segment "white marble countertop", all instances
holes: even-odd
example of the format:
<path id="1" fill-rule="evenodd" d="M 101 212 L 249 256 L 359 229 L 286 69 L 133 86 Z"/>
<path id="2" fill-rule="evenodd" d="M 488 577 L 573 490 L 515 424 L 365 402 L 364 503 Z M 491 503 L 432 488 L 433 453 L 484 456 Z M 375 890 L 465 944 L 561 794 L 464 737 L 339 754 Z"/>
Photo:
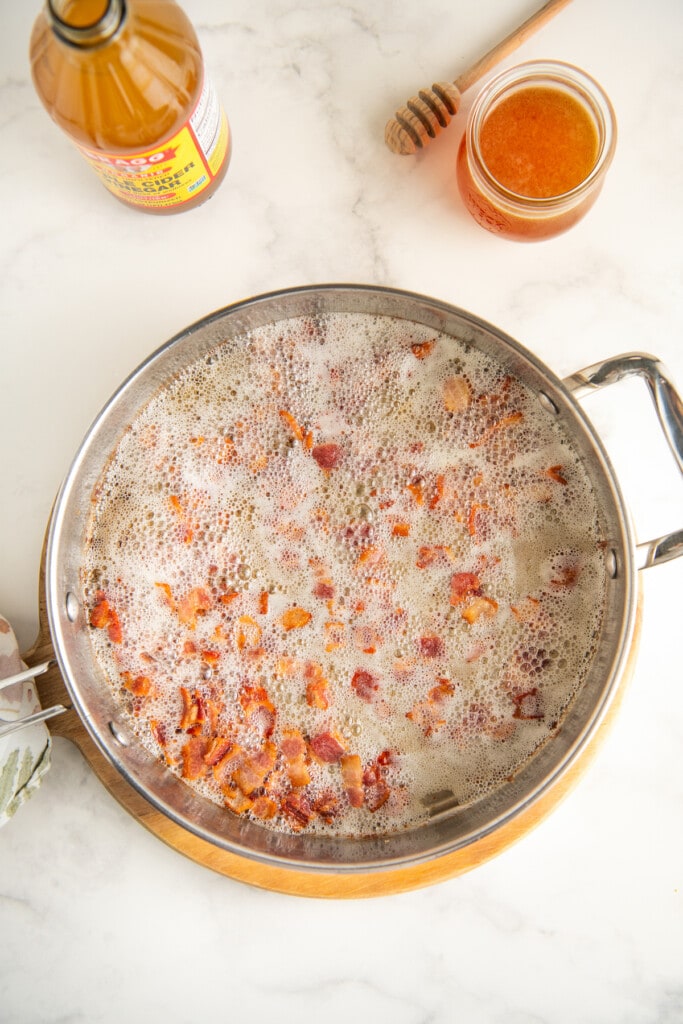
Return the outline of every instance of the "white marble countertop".
<path id="1" fill-rule="evenodd" d="M 601 197 L 584 222 L 554 241 L 526 246 L 502 241 L 477 227 L 459 203 L 452 168 L 470 96 L 446 134 L 419 158 L 397 158 L 383 146 L 384 121 L 417 88 L 455 75 L 536 7 L 526 0 L 333 2 L 185 0 L 234 132 L 229 174 L 209 204 L 175 217 L 155 218 L 126 209 L 109 196 L 42 110 L 31 84 L 26 53 L 38 2 L 4 5 L 0 37 L 1 253 L 1 396 L 0 607 L 27 649 L 37 632 L 37 567 L 51 503 L 81 438 L 113 390 L 151 351 L 196 318 L 248 295 L 294 285 L 335 281 L 381 284 L 425 293 L 471 311 L 516 338 L 562 377 L 605 356 L 638 349 L 659 355 L 682 387 L 683 6 L 676 0 L 576 0 L 507 62 L 547 57 L 576 63 L 598 78 L 611 97 L 620 123 L 617 153 Z M 576 790 L 540 827 L 493 861 L 433 888 L 365 901 L 315 901 L 258 890 L 213 873 L 164 846 L 119 807 L 69 742 L 56 740 L 51 770 L 40 791 L 0 833 L 0 1020 L 11 1022 L 223 1021 L 440 1022 L 667 1024 L 683 1020 L 683 696 L 680 650 L 682 563 L 675 562 L 644 572 L 644 625 L 638 665 L 614 728 Z M 628 384 L 590 401 L 590 413 L 613 457 L 641 540 L 683 526 L 682 484 L 641 387 Z"/>

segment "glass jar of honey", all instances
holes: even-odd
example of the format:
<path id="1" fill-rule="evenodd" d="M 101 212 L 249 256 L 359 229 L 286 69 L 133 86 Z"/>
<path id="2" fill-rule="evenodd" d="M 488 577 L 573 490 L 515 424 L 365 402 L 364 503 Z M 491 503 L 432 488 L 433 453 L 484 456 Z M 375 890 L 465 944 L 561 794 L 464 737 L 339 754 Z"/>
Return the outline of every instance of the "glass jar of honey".
<path id="1" fill-rule="evenodd" d="M 616 147 L 616 118 L 609 99 L 599 85 L 583 71 L 564 62 L 528 62 L 503 72 L 487 84 L 472 106 L 457 157 L 457 183 L 467 209 L 481 226 L 508 239 L 531 241 L 545 239 L 566 231 L 584 216 L 598 196 Z"/>

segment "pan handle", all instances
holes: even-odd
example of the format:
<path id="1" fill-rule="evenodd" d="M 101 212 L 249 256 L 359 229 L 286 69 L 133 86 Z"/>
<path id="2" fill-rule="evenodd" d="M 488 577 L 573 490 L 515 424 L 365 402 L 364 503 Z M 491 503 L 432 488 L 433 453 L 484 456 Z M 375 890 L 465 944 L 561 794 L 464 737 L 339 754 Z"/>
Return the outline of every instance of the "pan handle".
<path id="1" fill-rule="evenodd" d="M 603 387 L 632 376 L 638 376 L 644 379 L 653 402 L 663 431 L 680 471 L 683 475 L 683 403 L 665 367 L 655 356 L 636 352 L 617 356 L 590 366 L 564 379 L 563 384 L 578 400 Z M 636 546 L 637 568 L 642 569 L 668 561 L 683 555 L 683 529 Z"/>

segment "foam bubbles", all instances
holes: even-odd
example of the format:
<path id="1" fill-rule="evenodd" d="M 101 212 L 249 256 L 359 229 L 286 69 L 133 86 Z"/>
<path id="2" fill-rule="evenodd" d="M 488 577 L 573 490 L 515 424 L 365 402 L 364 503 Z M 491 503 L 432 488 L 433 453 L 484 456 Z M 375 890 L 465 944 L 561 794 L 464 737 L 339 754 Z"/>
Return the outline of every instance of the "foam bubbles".
<path id="1" fill-rule="evenodd" d="M 552 734 L 588 670 L 601 624 L 605 578 L 599 508 L 571 440 L 526 387 L 484 354 L 447 336 L 386 317 L 337 314 L 270 326 L 224 344 L 168 382 L 125 432 L 97 487 L 84 569 L 84 600 L 92 610 L 103 593 L 120 620 L 122 641 L 115 644 L 103 628 L 92 629 L 93 647 L 140 741 L 180 773 L 182 749 L 192 731 L 182 720 L 181 688 L 195 695 L 203 716 L 194 734 L 232 736 L 256 751 L 263 739 L 249 727 L 240 699 L 246 685 L 264 687 L 277 712 L 272 740 L 279 748 L 284 729 L 296 727 L 308 738 L 330 731 L 368 768 L 374 765 L 392 792 L 389 800 L 373 813 L 369 786 L 363 808 L 349 807 L 338 765 L 310 760 L 310 798 L 331 790 L 343 811 L 332 823 L 314 817 L 309 830 L 364 834 L 410 827 L 428 815 L 431 795 L 445 790 L 458 805 L 473 801 L 505 781 Z M 265 788 L 280 801 L 288 791 L 281 755 Z M 220 804 L 224 795 L 210 774 L 190 784 Z M 307 685 L 323 677 L 328 708 L 312 703 Z M 129 686 L 138 677 L 150 678 L 150 693 L 137 696 Z M 279 813 L 263 824 L 287 831 L 290 823 Z M 389 749 L 392 763 L 377 769 L 376 758 Z M 366 673 L 365 687 L 351 685 L 356 672 Z"/>

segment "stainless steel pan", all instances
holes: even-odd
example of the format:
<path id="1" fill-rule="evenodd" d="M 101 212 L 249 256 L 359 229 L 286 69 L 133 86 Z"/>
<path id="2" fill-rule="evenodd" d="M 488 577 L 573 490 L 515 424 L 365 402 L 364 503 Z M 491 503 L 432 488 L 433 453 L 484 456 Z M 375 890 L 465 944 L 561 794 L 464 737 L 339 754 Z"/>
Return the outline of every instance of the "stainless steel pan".
<path id="1" fill-rule="evenodd" d="M 578 401 L 586 394 L 634 374 L 645 380 L 679 470 L 683 472 L 683 405 L 661 364 L 651 356 L 635 353 L 607 360 L 560 380 L 534 356 L 502 332 L 458 308 L 416 294 L 376 287 L 329 285 L 270 293 L 220 310 L 181 332 L 155 353 L 125 381 L 96 419 L 79 449 L 58 496 L 49 529 L 46 564 L 46 591 L 51 637 L 60 670 L 75 709 L 101 753 L 147 801 L 179 826 L 224 850 L 267 864 L 316 872 L 365 872 L 412 865 L 466 847 L 511 821 L 543 796 L 576 760 L 603 719 L 620 684 L 634 629 L 638 571 L 683 554 L 683 530 L 637 545 L 620 488 L 602 444 Z M 589 674 L 557 733 L 510 782 L 474 804 L 437 813 L 418 829 L 376 838 L 344 839 L 280 835 L 237 817 L 198 796 L 151 757 L 128 730 L 92 652 L 86 615 L 79 598 L 83 545 L 92 491 L 109 457 L 129 423 L 168 378 L 227 339 L 273 321 L 332 312 L 360 312 L 388 315 L 441 331 L 481 348 L 530 387 L 549 418 L 559 417 L 574 438 L 604 512 L 608 539 L 605 555 L 608 571 L 604 626 Z M 60 709 L 46 709 L 46 716 Z"/>

